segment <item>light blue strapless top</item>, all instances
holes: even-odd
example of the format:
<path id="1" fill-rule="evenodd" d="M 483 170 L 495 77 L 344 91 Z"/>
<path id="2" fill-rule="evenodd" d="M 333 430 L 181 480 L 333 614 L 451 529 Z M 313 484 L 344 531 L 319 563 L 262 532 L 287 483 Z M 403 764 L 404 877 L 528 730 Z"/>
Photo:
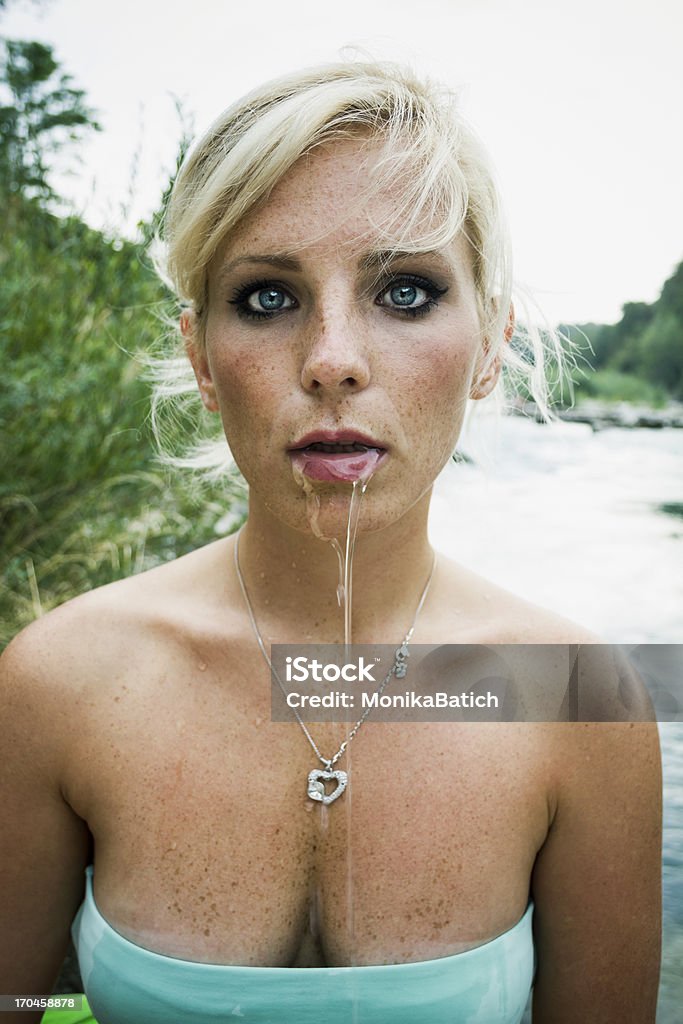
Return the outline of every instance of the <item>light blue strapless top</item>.
<path id="1" fill-rule="evenodd" d="M 532 901 L 521 919 L 511 929 L 478 947 L 438 959 L 393 965 L 350 967 L 290 968 L 228 966 L 187 961 L 150 951 L 121 936 L 101 915 L 95 903 L 92 883 L 93 867 L 86 868 L 86 895 L 71 929 L 86 995 L 98 1024 L 215 1024 L 231 1020 L 262 1024 L 452 1024 L 520 1024 L 533 979 L 535 960 L 532 936 Z"/>

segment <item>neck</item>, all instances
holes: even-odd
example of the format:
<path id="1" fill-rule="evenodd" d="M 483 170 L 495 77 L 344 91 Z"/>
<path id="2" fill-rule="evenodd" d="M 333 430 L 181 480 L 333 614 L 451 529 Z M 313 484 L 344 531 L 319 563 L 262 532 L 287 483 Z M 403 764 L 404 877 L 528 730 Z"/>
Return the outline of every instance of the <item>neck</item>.
<path id="1" fill-rule="evenodd" d="M 344 609 L 338 605 L 339 561 L 332 544 L 289 527 L 278 520 L 260 503 L 251 500 L 249 516 L 240 536 L 239 553 L 241 570 L 265 642 L 341 643 L 344 638 Z M 433 558 L 427 535 L 427 517 L 430 494 L 426 495 L 398 521 L 385 529 L 366 534 L 358 531 L 352 563 L 353 579 L 352 604 L 352 641 L 358 643 L 398 643 L 411 625 L 419 599 L 430 572 Z M 345 550 L 345 538 L 339 538 L 343 555 Z"/>

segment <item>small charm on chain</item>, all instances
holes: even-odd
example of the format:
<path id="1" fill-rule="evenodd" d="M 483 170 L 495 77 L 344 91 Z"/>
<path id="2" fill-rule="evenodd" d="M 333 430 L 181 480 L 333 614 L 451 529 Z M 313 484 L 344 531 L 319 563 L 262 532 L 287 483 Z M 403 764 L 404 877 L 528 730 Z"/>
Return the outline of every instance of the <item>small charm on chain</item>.
<path id="1" fill-rule="evenodd" d="M 409 651 L 408 647 L 405 643 L 395 651 L 395 674 L 396 678 L 402 678 L 406 676 L 407 672 L 407 661 L 409 657 Z"/>

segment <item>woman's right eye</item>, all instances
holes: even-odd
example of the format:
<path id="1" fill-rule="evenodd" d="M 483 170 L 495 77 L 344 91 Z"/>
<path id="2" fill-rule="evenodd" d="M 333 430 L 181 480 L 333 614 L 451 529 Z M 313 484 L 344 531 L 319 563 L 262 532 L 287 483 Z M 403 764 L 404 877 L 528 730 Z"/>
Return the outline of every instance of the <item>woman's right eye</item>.
<path id="1" fill-rule="evenodd" d="M 270 318 L 288 309 L 296 308 L 297 302 L 283 286 L 273 282 L 253 282 L 238 289 L 229 303 L 237 307 L 238 315 L 254 319 Z"/>

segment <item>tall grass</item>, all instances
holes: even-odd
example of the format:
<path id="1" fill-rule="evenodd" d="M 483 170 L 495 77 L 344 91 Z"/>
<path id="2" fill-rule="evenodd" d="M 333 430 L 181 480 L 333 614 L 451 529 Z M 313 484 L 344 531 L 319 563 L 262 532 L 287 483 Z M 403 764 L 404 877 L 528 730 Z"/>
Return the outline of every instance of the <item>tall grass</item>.
<path id="1" fill-rule="evenodd" d="M 142 245 L 104 237 L 74 217 L 56 218 L 35 203 L 14 195 L 6 204 L 5 229 L 0 246 L 0 351 L 4 370 L 0 395 L 1 466 L 0 471 L 0 572 L 0 642 L 5 643 L 29 621 L 72 596 L 179 555 L 216 537 L 216 526 L 241 493 L 235 479 L 208 490 L 189 480 L 171 479 L 158 465 L 148 426 L 149 386 L 144 378 L 142 354 L 155 344 L 162 331 L 161 313 L 168 310 L 169 298 L 149 267 Z"/>

